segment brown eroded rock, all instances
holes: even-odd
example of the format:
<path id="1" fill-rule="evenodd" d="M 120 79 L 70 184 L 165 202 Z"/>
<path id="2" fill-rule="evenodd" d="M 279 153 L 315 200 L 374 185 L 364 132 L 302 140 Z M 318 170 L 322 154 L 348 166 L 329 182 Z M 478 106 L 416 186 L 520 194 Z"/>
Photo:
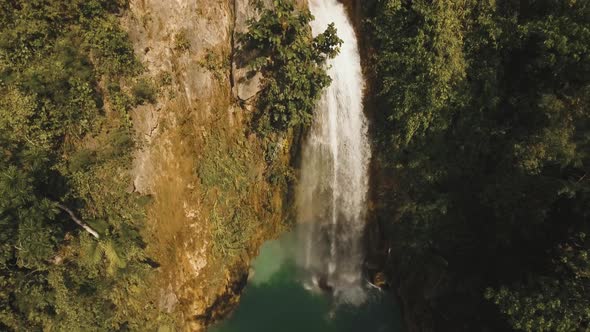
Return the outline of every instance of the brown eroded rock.
<path id="1" fill-rule="evenodd" d="M 263 241 L 277 235 L 283 228 L 283 196 L 287 190 L 267 181 L 264 143 L 254 135 L 246 135 L 250 111 L 243 109 L 241 100 L 250 100 L 258 93 L 258 78 L 247 77 L 247 70 L 238 66 L 235 60 L 235 34 L 246 29 L 246 21 L 256 13 L 248 0 L 130 0 L 130 9 L 121 20 L 127 30 L 137 55 L 146 68 L 145 76 L 159 88 L 155 104 L 142 105 L 133 110 L 132 119 L 141 147 L 136 153 L 132 170 L 134 179 L 133 190 L 153 197 L 147 208 L 148 224 L 144 233 L 148 256 L 159 264 L 153 283 L 153 297 L 162 312 L 172 315 L 179 324 L 179 330 L 199 331 L 232 310 L 247 279 L 249 261 L 257 252 Z M 220 227 L 230 227 L 236 218 L 243 218 L 242 222 L 255 223 L 239 249 L 227 253 L 220 245 Z M 282 161 L 289 164 L 289 144 L 284 144 Z"/>

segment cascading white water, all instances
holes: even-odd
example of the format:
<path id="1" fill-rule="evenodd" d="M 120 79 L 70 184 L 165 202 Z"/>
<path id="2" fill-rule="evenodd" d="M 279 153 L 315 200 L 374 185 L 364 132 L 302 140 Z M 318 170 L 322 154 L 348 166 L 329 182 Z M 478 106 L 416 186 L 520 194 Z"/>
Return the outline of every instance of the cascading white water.
<path id="1" fill-rule="evenodd" d="M 324 92 L 317 106 L 309 136 L 303 147 L 300 184 L 298 190 L 298 218 L 301 240 L 304 246 L 300 263 L 309 274 L 315 288 L 331 289 L 339 301 L 355 304 L 363 302 L 365 297 L 362 279 L 362 267 L 363 253 L 361 240 L 365 224 L 366 202 L 368 187 L 368 166 L 370 158 L 366 118 L 363 113 L 362 101 L 364 84 L 355 32 L 343 5 L 336 0 L 309 0 L 310 9 L 315 18 L 311 25 L 314 36 L 323 32 L 330 23 L 335 23 L 338 35 L 343 41 L 339 55 L 328 62 L 328 73 L 333 82 Z"/>

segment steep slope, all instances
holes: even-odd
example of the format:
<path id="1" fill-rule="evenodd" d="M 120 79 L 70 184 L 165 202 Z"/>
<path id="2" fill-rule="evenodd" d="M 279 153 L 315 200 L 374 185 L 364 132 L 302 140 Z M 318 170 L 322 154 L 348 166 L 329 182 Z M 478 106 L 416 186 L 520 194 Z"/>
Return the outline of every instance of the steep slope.
<path id="1" fill-rule="evenodd" d="M 144 143 L 134 162 L 134 189 L 154 197 L 148 212 L 149 230 L 146 235 L 149 252 L 160 265 L 155 290 L 161 309 L 174 314 L 190 330 L 198 330 L 230 310 L 246 280 L 249 261 L 264 240 L 274 237 L 283 229 L 283 201 L 288 190 L 286 180 L 269 182 L 269 179 L 285 178 L 266 167 L 270 152 L 280 165 L 289 165 L 290 141 L 284 137 L 271 144 L 250 133 L 247 127 L 253 97 L 257 91 L 257 80 L 241 79 L 246 71 L 238 69 L 233 60 L 235 49 L 235 32 L 246 30 L 246 21 L 256 13 L 247 0 L 208 0 L 163 2 L 162 1 L 131 1 L 130 12 L 123 20 L 128 30 L 136 53 L 149 70 L 149 79 L 159 87 L 156 104 L 140 106 L 134 111 L 133 120 L 138 136 Z"/>

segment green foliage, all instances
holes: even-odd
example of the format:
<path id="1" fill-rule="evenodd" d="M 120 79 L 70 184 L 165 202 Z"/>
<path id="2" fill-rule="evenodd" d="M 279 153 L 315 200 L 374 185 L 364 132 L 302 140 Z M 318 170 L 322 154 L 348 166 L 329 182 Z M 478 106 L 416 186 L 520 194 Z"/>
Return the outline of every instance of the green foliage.
<path id="1" fill-rule="evenodd" d="M 333 23 L 321 34 L 312 39 L 309 23 L 314 19 L 309 10 L 296 9 L 293 0 L 275 0 L 273 9 L 262 9 L 259 20 L 249 20 L 249 30 L 238 37 L 243 46 L 241 52 L 242 57 L 247 58 L 247 63 L 252 71 L 262 73 L 263 77 L 261 84 L 262 90 L 258 98 L 258 115 L 256 120 L 259 131 L 265 133 L 271 130 L 282 131 L 298 125 L 310 125 L 315 104 L 324 88 L 332 82 L 324 67 L 327 59 L 334 57 L 339 51 L 339 47 L 342 42 L 337 36 Z"/>
<path id="2" fill-rule="evenodd" d="M 488 296 L 509 319 L 513 328 L 529 330 L 574 330 L 574 326 L 588 329 L 587 302 L 581 300 L 589 297 L 587 283 L 556 263 L 565 252 L 557 253 L 552 248 L 567 246 L 573 233 L 588 232 L 590 183 L 587 178 L 590 146 L 590 99 L 590 11 L 586 3 L 577 1 L 437 1 L 376 0 L 370 8 L 370 28 L 374 49 L 371 65 L 379 95 L 375 98 L 379 156 L 382 163 L 397 180 L 396 193 L 383 192 L 384 201 L 396 206 L 396 224 L 390 224 L 392 242 L 397 244 L 404 268 L 423 274 L 415 260 L 449 262 L 443 269 L 451 277 L 446 288 L 439 291 L 435 310 L 444 310 L 448 319 L 464 329 L 505 329 L 498 313 L 480 297 L 489 286 Z M 573 252 L 585 253 L 590 245 L 584 241 Z"/>
<path id="3" fill-rule="evenodd" d="M 137 105 L 138 103 L 137 99 L 131 94 L 129 94 L 123 91 L 118 81 L 114 80 L 107 83 L 107 88 L 109 101 L 114 111 L 118 112 L 121 116 L 125 116 L 130 111 L 132 107 Z"/>
<path id="4" fill-rule="evenodd" d="M 464 18 L 468 11 L 466 2 L 458 1 L 439 1 L 431 4 L 425 1 L 409 2 L 401 0 L 379 1 L 379 15 L 371 21 L 375 41 L 379 46 L 379 52 L 374 58 L 375 62 L 374 67 L 380 78 L 382 83 L 379 93 L 390 108 L 387 112 L 385 120 L 393 124 L 392 141 L 396 149 L 410 142 L 414 136 L 423 136 L 429 131 L 446 128 L 445 121 L 449 111 L 460 99 L 457 89 L 465 77 L 467 65 L 463 52 L 463 35 L 462 26 Z"/>
<path id="5" fill-rule="evenodd" d="M 182 30 L 176 34 L 174 39 L 175 41 L 175 50 L 179 51 L 180 52 L 185 52 L 189 51 L 191 47 L 191 43 L 189 39 L 187 34 L 187 30 L 184 29 Z"/>
<path id="6" fill-rule="evenodd" d="M 157 308 L 146 301 L 151 267 L 146 263 L 140 231 L 143 226 L 142 197 L 126 192 L 131 182 L 128 169 L 134 144 L 128 118 L 131 96 L 125 93 L 119 82 L 130 80 L 140 69 L 126 34 L 120 29 L 116 14 L 125 2 L 119 0 L 31 1 L 0 1 L 0 170 L 0 312 L 0 331 L 73 331 L 156 330 L 159 317 Z M 83 232 L 57 204 L 67 205 L 81 219 L 100 233 L 100 241 Z M 107 82 L 107 91 L 100 91 L 99 80 Z"/>
<path id="7" fill-rule="evenodd" d="M 518 284 L 511 287 L 502 286 L 499 290 L 488 288 L 485 294 L 486 298 L 494 302 L 509 319 L 512 326 L 519 330 L 532 331 L 574 331 L 590 325 L 590 300 L 588 296 L 587 289 L 590 284 L 590 251 L 585 243 L 585 234 L 582 233 L 568 243 L 559 247 L 551 266 L 551 270 L 555 275 L 533 276 L 524 284 Z"/>
<path id="8" fill-rule="evenodd" d="M 217 80 L 223 81 L 227 76 L 227 68 L 231 66 L 229 58 L 222 55 L 208 48 L 203 59 L 199 61 L 199 65 L 203 68 L 213 73 Z"/>
<path id="9" fill-rule="evenodd" d="M 147 79 L 142 78 L 133 86 L 132 93 L 134 97 L 136 104 L 153 103 L 155 102 L 157 92 L 156 88 L 152 82 Z"/>
<path id="10" fill-rule="evenodd" d="M 70 162 L 70 171 L 74 172 L 87 170 L 96 160 L 96 152 L 92 150 L 88 149 L 81 149 L 72 155 Z"/>
<path id="11" fill-rule="evenodd" d="M 253 168 L 256 163 L 253 152 L 248 149 L 242 138 L 238 138 L 238 143 L 228 133 L 214 133 L 208 140 L 204 155 L 199 164 L 197 172 L 203 186 L 204 191 L 213 206 L 210 218 L 215 241 L 213 243 L 215 254 L 224 259 L 237 257 L 245 251 L 258 230 L 259 224 L 251 202 L 252 196 L 251 188 L 253 175 L 255 171 Z"/>
<path id="12" fill-rule="evenodd" d="M 248 247 L 253 233 L 256 231 L 255 226 L 256 221 L 251 210 L 247 208 L 243 209 L 237 208 L 231 215 L 223 214 L 217 211 L 217 207 L 214 207 L 210 217 L 213 228 L 213 235 L 214 241 L 213 245 L 216 255 L 225 259 L 230 258 L 234 258 L 244 252 Z M 222 201 L 223 205 L 229 209 L 228 201 Z"/>
<path id="13" fill-rule="evenodd" d="M 90 20 L 87 34 L 85 38 L 93 52 L 97 57 L 98 62 L 97 67 L 102 73 L 113 75 L 131 75 L 139 73 L 141 66 L 135 57 L 133 49 L 127 35 L 119 26 L 119 22 L 116 16 L 111 15 L 101 19 L 94 19 Z"/>

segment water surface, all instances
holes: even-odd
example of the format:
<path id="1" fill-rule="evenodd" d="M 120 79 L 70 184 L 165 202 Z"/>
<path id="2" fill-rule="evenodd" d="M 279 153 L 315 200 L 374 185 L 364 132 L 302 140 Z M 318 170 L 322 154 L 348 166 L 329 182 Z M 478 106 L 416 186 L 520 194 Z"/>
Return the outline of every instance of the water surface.
<path id="1" fill-rule="evenodd" d="M 391 296 L 376 289 L 368 288 L 363 273 L 364 254 L 362 240 L 366 224 L 366 202 L 369 185 L 368 167 L 370 159 L 370 151 L 367 120 L 363 111 L 363 96 L 364 82 L 356 35 L 343 5 L 336 0 L 309 0 L 309 7 L 315 18 L 311 25 L 314 36 L 320 34 L 333 22 L 343 43 L 337 56 L 328 62 L 327 72 L 333 81 L 322 94 L 315 111 L 309 134 L 302 147 L 301 176 L 298 186 L 297 203 L 297 229 L 291 234 L 287 234 L 279 240 L 266 243 L 253 265 L 253 272 L 236 311 L 228 319 L 211 330 L 217 332 L 400 332 L 399 309 Z"/>
<path id="2" fill-rule="evenodd" d="M 281 239 L 265 244 L 253 265 L 254 273 L 242 296 L 239 306 L 229 318 L 210 330 L 214 332 L 395 332 L 402 331 L 398 306 L 391 295 L 374 289 L 367 289 L 368 298 L 366 302 L 358 306 L 343 304 L 336 304 L 329 294 L 316 292 L 305 289 L 299 277 L 299 272 L 292 258 L 290 248 L 293 242 L 291 233 Z"/>

